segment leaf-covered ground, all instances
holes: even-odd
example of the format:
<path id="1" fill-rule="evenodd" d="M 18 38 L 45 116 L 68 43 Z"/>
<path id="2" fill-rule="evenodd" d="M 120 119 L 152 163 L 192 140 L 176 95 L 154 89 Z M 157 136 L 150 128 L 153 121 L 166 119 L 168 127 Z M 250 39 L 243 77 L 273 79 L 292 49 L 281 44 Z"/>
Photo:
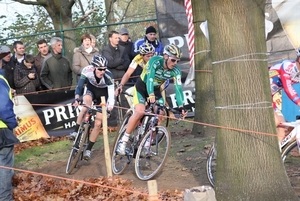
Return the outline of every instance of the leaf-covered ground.
<path id="1" fill-rule="evenodd" d="M 81 165 L 77 171 L 72 175 L 65 175 L 65 165 L 66 161 L 45 161 L 43 166 L 32 173 L 27 169 L 28 172 L 20 171 L 15 171 L 16 174 L 13 180 L 14 190 L 14 199 L 22 201 L 41 200 L 64 200 L 62 201 L 73 200 L 121 200 L 148 200 L 148 192 L 146 182 L 138 180 L 134 175 L 134 171 L 129 169 L 126 173 L 120 176 L 104 177 L 105 173 L 99 171 L 99 161 L 104 160 L 104 156 L 100 156 L 99 152 L 104 155 L 103 150 L 95 150 L 94 156 L 88 164 Z M 184 196 L 184 189 L 202 185 L 209 185 L 205 173 L 205 165 L 207 150 L 206 143 L 199 145 L 203 140 L 195 138 L 190 134 L 190 130 L 183 130 L 176 132 L 172 132 L 172 144 L 171 151 L 164 169 L 163 173 L 157 177 L 159 195 L 159 200 L 168 200 L 172 201 L 183 200 Z M 54 137 L 47 139 L 42 139 L 29 142 L 21 143 L 15 146 L 15 153 L 17 154 L 23 150 L 35 146 L 40 146 L 44 144 L 67 139 L 64 137 Z M 100 175 L 95 177 L 92 175 Z M 52 174 L 52 177 L 47 176 Z M 31 159 L 28 163 L 33 161 Z"/>

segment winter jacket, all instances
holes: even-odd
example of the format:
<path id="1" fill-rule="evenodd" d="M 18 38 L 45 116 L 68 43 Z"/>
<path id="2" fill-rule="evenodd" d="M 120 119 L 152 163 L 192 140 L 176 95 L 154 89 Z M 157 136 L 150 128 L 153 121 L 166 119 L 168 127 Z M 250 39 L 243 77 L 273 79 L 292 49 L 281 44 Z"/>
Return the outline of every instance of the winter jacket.
<path id="1" fill-rule="evenodd" d="M 37 53 L 39 54 L 35 56 L 35 60 L 34 63 L 38 74 L 40 74 L 42 67 L 43 62 L 45 58 L 45 57 L 42 56 L 41 53 Z M 50 50 L 48 54 L 47 57 L 50 53 Z"/>
<path id="2" fill-rule="evenodd" d="M 80 48 L 75 48 L 74 51 L 72 66 L 73 67 L 72 69 L 75 74 L 80 75 L 83 68 L 91 64 L 91 61 L 94 55 L 99 54 L 99 53 L 94 47 L 90 53 L 88 53 L 86 52 L 83 46 L 78 47 Z"/>
<path id="3" fill-rule="evenodd" d="M 140 45 L 142 45 L 144 43 L 149 43 L 153 45 L 155 49 L 155 55 L 163 55 L 163 44 L 156 39 L 153 41 L 149 41 L 146 36 L 144 38 L 136 40 L 134 44 L 133 53 L 132 53 L 135 57 L 138 53 L 139 55 L 139 49 Z"/>
<path id="4" fill-rule="evenodd" d="M 71 86 L 72 84 L 72 72 L 70 64 L 66 57 L 65 57 L 61 54 L 55 54 L 51 50 L 51 54 L 46 57 L 43 63 L 42 68 L 40 75 L 40 77 L 42 84 L 46 86 L 49 89 L 54 89 Z"/>
<path id="5" fill-rule="evenodd" d="M 26 93 L 38 91 L 36 90 L 40 88 L 40 83 L 39 74 L 38 74 L 36 69 L 33 65 L 31 69 L 28 69 L 24 64 L 24 60 L 20 65 L 20 66 L 15 69 L 14 72 L 14 81 L 16 89 L 17 94 L 21 94 Z M 35 73 L 35 79 L 31 79 L 27 76 L 31 73 Z"/>
<path id="6" fill-rule="evenodd" d="M 128 56 L 130 61 L 132 61 L 134 57 L 132 54 L 133 50 L 133 43 L 130 41 L 129 40 L 125 42 L 120 39 L 119 42 L 119 46 L 123 46 L 125 48 L 125 52 L 126 52 Z"/>
<path id="7" fill-rule="evenodd" d="M 102 54 L 108 61 L 108 68 L 112 73 L 115 79 L 119 79 L 122 78 L 128 68 L 130 61 L 124 47 L 122 46 L 113 47 L 110 43 L 104 47 L 102 53 Z"/>
<path id="8" fill-rule="evenodd" d="M 1 101 L 0 108 L 0 129 L 8 129 L 13 130 L 18 125 L 16 120 L 16 116 L 13 110 L 13 104 L 12 100 L 11 89 L 6 79 L 1 75 L 0 76 L 0 97 Z M 0 139 L 0 150 L 4 147 L 9 147 L 14 145 L 15 144 L 19 143 L 19 141 L 16 137 L 12 132 L 7 132 L 3 131 L 5 132 L 1 132 Z"/>

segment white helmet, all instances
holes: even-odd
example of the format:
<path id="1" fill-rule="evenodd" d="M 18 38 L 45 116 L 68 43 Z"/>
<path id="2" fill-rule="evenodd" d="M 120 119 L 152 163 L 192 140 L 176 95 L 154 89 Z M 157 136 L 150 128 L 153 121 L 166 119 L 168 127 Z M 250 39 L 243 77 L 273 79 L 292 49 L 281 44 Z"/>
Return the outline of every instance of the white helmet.
<path id="1" fill-rule="evenodd" d="M 95 67 L 107 67 L 108 62 L 106 58 L 102 55 L 100 54 L 96 54 L 98 55 L 94 55 L 92 59 L 91 64 Z"/>

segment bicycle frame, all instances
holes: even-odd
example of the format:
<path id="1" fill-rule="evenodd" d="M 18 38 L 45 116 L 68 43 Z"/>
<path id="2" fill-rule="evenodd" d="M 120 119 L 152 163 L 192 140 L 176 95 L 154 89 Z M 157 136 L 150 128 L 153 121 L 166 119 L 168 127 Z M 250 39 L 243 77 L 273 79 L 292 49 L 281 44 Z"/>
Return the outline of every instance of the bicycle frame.
<path id="1" fill-rule="evenodd" d="M 300 153 L 300 120 L 297 120 L 293 122 L 281 122 L 278 127 L 282 127 L 285 128 L 289 127 L 293 127 L 293 130 L 284 138 L 280 144 L 281 151 L 282 150 L 283 150 L 285 146 L 291 142 L 292 140 L 292 139 L 296 138 L 297 145 L 299 153 Z"/>

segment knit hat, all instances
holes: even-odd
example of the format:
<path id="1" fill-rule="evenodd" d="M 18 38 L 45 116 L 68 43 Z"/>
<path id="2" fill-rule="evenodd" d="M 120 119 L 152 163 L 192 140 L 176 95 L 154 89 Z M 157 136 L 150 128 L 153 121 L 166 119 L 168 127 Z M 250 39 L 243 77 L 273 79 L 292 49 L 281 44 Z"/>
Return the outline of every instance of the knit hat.
<path id="1" fill-rule="evenodd" d="M 1 59 L 7 55 L 11 52 L 9 47 L 7 46 L 1 46 L 0 49 L 0 59 Z"/>
<path id="2" fill-rule="evenodd" d="M 122 35 L 129 34 L 128 30 L 124 27 L 120 29 L 119 34 Z"/>
<path id="3" fill-rule="evenodd" d="M 151 33 L 157 33 L 156 29 L 152 26 L 149 26 L 146 30 L 146 34 Z"/>

